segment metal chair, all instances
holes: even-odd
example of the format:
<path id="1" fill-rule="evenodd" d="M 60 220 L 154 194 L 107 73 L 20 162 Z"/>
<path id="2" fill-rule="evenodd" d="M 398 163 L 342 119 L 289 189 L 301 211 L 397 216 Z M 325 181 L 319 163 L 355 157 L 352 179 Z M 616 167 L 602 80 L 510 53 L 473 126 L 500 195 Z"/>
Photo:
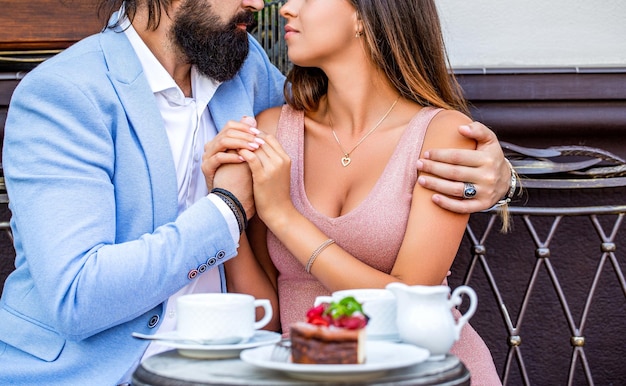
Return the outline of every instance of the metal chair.
<path id="1" fill-rule="evenodd" d="M 524 194 L 510 205 L 509 210 L 513 223 L 513 230 L 506 234 L 499 233 L 499 217 L 495 209 L 482 213 L 472 214 L 466 235 L 452 271 L 465 274 L 461 282 L 477 289 L 481 305 L 471 323 L 489 344 L 504 385 L 559 384 L 623 384 L 626 380 L 626 370 L 621 362 L 626 345 L 626 255 L 617 253 L 625 246 L 625 238 L 619 235 L 626 210 L 626 163 L 620 157 L 602 150 L 583 146 L 565 146 L 542 149 L 530 149 L 503 142 L 502 146 L 521 177 Z M 497 314 L 501 322 L 493 321 Z"/>

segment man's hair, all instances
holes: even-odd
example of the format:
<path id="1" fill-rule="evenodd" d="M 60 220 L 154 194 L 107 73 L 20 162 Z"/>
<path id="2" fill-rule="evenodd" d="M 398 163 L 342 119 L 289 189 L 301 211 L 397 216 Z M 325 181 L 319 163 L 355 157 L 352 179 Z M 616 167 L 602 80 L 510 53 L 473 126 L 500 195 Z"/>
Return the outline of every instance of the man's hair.
<path id="1" fill-rule="evenodd" d="M 448 69 L 449 65 L 438 15 L 434 0 L 350 0 L 363 24 L 363 37 L 370 61 L 384 73 L 389 81 L 401 95 L 422 105 L 458 110 L 468 114 L 468 110 L 460 88 L 453 75 Z M 294 65 L 288 76 L 291 89 L 286 85 L 285 94 L 287 102 L 296 109 L 317 110 L 320 98 L 327 93 L 328 80 L 323 72 L 317 68 L 305 68 Z"/>
<path id="2" fill-rule="evenodd" d="M 146 7 L 148 12 L 148 19 L 147 28 L 149 29 L 156 30 L 160 23 L 162 12 L 167 12 L 171 3 L 171 0 L 100 0 L 100 3 L 98 7 L 98 14 L 104 23 L 104 28 L 112 28 L 117 26 L 119 22 L 119 19 L 111 24 L 109 20 L 112 14 L 120 9 L 123 2 L 124 4 L 125 13 L 131 23 L 139 7 Z"/>

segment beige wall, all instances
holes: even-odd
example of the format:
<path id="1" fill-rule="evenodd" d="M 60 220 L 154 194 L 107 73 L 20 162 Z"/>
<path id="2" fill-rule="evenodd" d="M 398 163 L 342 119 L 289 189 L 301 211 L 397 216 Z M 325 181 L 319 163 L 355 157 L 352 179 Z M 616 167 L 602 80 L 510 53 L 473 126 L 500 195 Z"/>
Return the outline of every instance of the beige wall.
<path id="1" fill-rule="evenodd" d="M 452 67 L 457 68 L 530 67 L 615 67 L 626 68 L 626 0 L 473 0 L 437 0 Z"/>

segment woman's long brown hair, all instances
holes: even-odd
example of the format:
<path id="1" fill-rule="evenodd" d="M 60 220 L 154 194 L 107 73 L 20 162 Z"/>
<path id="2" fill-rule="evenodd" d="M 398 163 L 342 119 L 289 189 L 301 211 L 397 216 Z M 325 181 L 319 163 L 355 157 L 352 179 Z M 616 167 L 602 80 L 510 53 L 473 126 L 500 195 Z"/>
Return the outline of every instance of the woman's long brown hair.
<path id="1" fill-rule="evenodd" d="M 469 111 L 461 90 L 454 76 L 450 70 L 437 10 L 434 0 L 348 0 L 355 7 L 364 27 L 364 34 L 362 38 L 366 39 L 366 49 L 372 62 L 380 69 L 403 97 L 414 101 L 423 106 L 430 106 L 458 110 L 469 115 Z M 321 97 L 327 93 L 328 80 L 325 74 L 319 68 L 307 68 L 294 65 L 288 74 L 289 85 L 285 87 L 285 96 L 289 104 L 296 109 L 316 111 Z"/>

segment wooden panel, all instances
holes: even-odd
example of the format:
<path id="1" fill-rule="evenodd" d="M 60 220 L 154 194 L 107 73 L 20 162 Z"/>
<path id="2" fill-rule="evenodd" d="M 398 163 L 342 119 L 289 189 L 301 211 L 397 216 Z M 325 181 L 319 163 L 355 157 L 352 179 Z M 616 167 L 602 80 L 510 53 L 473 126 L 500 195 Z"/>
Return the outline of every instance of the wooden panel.
<path id="1" fill-rule="evenodd" d="M 99 31 L 102 23 L 98 20 L 96 2 L 80 0 L 37 0 L 33 1 L 17 0 L 0 0 L 0 50 L 21 50 L 65 48 L 84 37 Z"/>
<path id="2" fill-rule="evenodd" d="M 580 134 L 591 134 L 590 129 L 598 129 L 604 133 L 596 132 L 592 135 L 608 134 L 617 131 L 623 134 L 626 127 L 626 99 L 622 100 L 576 101 L 492 101 L 488 102 L 478 101 L 472 103 L 472 115 L 474 119 L 487 123 L 498 129 L 498 134 L 509 135 L 519 133 L 527 135 L 538 135 L 550 132 L 567 135 Z"/>
<path id="3" fill-rule="evenodd" d="M 528 73 L 506 73 L 482 72 L 457 74 L 458 79 L 470 104 L 472 117 L 492 128 L 500 140 L 530 147 L 544 147 L 558 145 L 584 145 L 596 147 L 612 152 L 622 157 L 626 157 L 626 149 L 624 142 L 626 131 L 626 68 L 610 68 L 584 71 L 574 69 L 548 72 Z"/>
<path id="4" fill-rule="evenodd" d="M 548 73 L 492 74 L 456 74 L 457 78 L 462 85 L 467 98 L 472 101 L 483 100 L 573 100 L 626 99 L 626 68 L 624 69 L 605 69 L 606 73 Z"/>

